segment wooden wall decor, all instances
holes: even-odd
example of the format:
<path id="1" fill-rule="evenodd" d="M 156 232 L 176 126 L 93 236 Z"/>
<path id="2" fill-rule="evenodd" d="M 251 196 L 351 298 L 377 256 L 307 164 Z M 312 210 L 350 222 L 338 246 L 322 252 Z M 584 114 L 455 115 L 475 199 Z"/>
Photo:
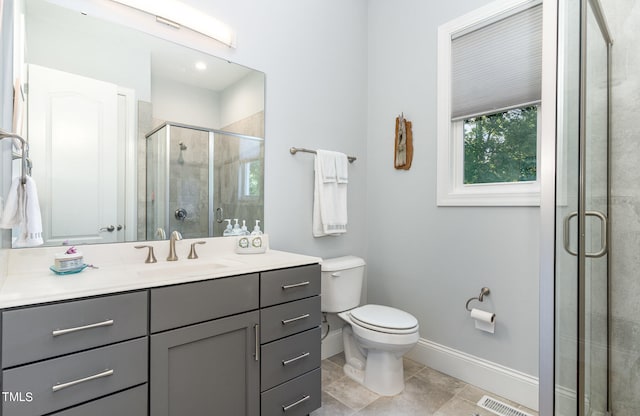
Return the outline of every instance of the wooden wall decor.
<path id="1" fill-rule="evenodd" d="M 412 123 L 404 118 L 403 114 L 402 114 L 396 118 L 395 129 L 395 143 L 394 162 L 394 166 L 396 169 L 409 170 L 411 166 L 413 154 L 412 131 Z"/>

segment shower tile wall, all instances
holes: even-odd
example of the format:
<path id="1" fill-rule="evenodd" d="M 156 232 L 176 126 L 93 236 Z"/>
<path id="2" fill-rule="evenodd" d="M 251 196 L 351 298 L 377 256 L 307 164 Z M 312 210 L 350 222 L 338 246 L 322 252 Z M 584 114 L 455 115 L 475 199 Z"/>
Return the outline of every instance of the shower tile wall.
<path id="1" fill-rule="evenodd" d="M 174 230 L 178 230 L 184 238 L 194 238 L 209 235 L 209 132 L 172 126 L 170 140 L 169 193 L 170 197 L 169 206 L 169 222 L 170 226 L 167 234 Z M 188 216 L 183 220 L 177 220 L 173 213 L 178 209 L 184 209 Z"/>
<path id="2" fill-rule="evenodd" d="M 247 221 L 247 227 L 251 231 L 256 220 L 263 221 L 264 203 L 264 181 L 259 181 L 261 185 L 258 198 L 242 198 L 240 194 L 238 177 L 242 155 L 239 150 L 241 141 L 238 137 L 221 135 L 216 134 L 214 153 L 214 211 L 219 207 L 223 209 L 223 218 L 238 219 Z M 250 136 L 264 138 L 264 113 L 262 111 L 229 125 L 222 128 L 223 130 Z M 214 223 L 214 236 L 221 236 L 227 223 Z M 264 161 L 264 142 L 261 143 L 259 156 Z"/>
<path id="3" fill-rule="evenodd" d="M 640 42 L 640 2 L 633 0 L 602 0 L 604 10 L 614 40 L 612 52 L 612 159 L 611 259 L 612 264 L 611 283 L 611 338 L 610 345 L 612 357 L 611 394 L 613 415 L 627 416 L 640 414 L 640 219 L 640 169 L 637 164 L 640 159 L 640 127 L 637 122 L 640 111 L 640 56 L 637 46 Z"/>

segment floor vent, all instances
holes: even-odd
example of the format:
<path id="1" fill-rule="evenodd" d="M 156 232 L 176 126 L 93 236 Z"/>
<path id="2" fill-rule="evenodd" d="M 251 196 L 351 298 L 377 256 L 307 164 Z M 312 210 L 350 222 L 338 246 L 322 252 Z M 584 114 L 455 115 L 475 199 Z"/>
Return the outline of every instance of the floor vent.
<path id="1" fill-rule="evenodd" d="M 500 416 L 533 416 L 530 414 L 522 411 L 514 407 L 485 395 L 480 400 L 477 405 L 494 413 Z"/>

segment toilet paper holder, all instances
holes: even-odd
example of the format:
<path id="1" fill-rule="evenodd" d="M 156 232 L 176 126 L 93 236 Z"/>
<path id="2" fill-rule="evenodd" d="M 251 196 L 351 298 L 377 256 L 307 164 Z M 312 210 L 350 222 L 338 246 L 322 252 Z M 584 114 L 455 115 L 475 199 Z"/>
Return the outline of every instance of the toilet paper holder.
<path id="1" fill-rule="evenodd" d="M 470 312 L 471 312 L 471 308 L 469 308 L 469 303 L 472 301 L 476 300 L 480 302 L 483 302 L 484 296 L 489 295 L 491 290 L 487 287 L 483 287 L 478 297 L 473 297 L 467 300 L 466 304 L 465 305 L 465 309 Z"/>

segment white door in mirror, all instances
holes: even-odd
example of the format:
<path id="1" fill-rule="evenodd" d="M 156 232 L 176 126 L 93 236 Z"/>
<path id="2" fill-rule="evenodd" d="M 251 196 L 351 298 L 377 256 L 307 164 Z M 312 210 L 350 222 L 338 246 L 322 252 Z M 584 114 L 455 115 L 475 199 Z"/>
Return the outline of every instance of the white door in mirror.
<path id="1" fill-rule="evenodd" d="M 34 179 L 38 185 L 43 221 L 43 238 L 46 245 L 57 245 L 123 241 L 123 232 L 113 231 L 104 225 L 118 224 L 118 122 L 118 92 L 117 85 L 32 64 L 29 65 L 28 128 Z"/>

